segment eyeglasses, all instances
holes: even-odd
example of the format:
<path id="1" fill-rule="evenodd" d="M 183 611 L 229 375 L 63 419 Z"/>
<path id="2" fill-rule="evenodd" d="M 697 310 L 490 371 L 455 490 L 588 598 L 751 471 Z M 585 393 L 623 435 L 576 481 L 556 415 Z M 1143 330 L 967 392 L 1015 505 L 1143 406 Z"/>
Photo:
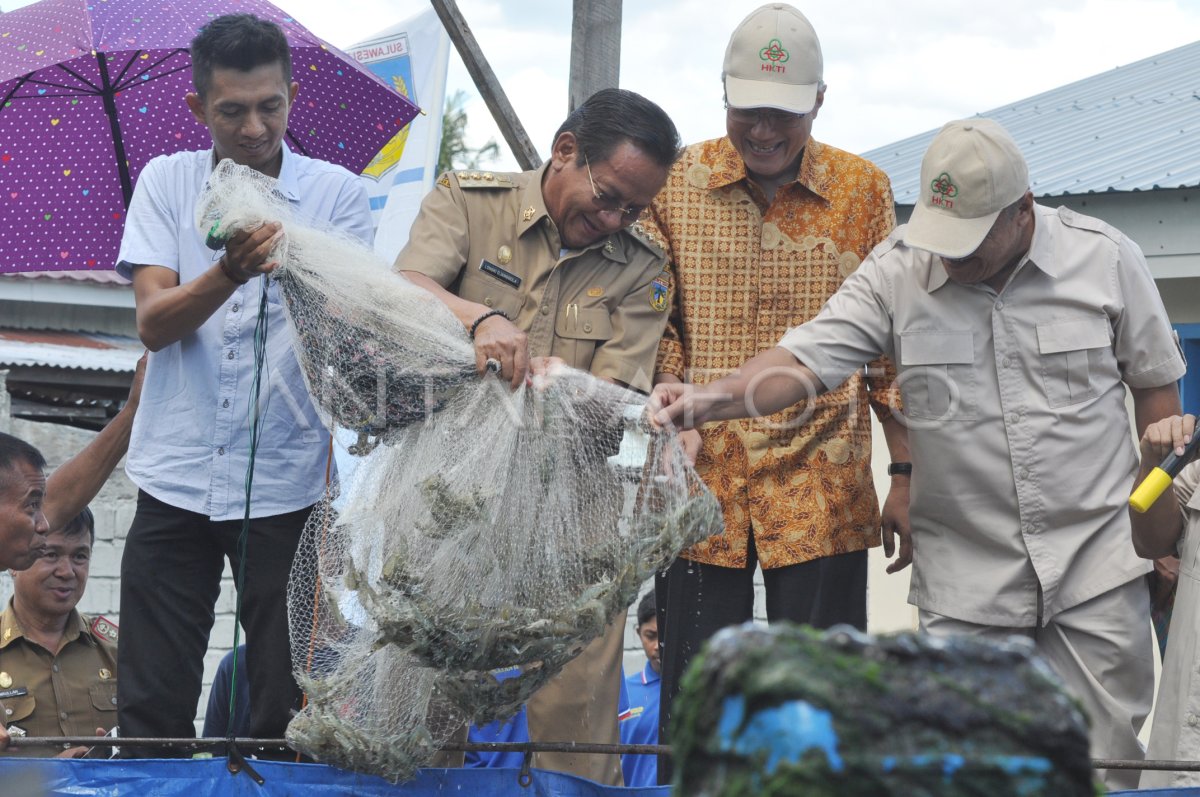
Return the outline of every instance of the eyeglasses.
<path id="1" fill-rule="evenodd" d="M 603 212 L 616 212 L 620 214 L 623 222 L 631 222 L 637 219 L 645 208 L 645 206 L 631 204 L 627 206 L 622 206 L 621 200 L 612 198 L 598 190 L 593 178 L 587 156 L 584 154 L 585 166 L 589 181 L 594 197 L 594 204 Z"/>
<path id="2" fill-rule="evenodd" d="M 780 129 L 793 128 L 801 125 L 808 115 L 804 113 L 799 114 L 769 109 L 749 108 L 734 108 L 726 104 L 727 115 L 731 120 L 739 124 L 754 125 L 761 121 L 773 128 Z"/>

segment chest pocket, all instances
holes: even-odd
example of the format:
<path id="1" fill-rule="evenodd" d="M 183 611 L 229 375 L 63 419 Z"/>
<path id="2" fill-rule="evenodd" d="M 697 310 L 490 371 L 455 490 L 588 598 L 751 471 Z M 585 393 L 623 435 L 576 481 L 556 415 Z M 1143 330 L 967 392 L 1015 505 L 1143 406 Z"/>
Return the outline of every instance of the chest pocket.
<path id="1" fill-rule="evenodd" d="M 1064 407 L 1093 398 L 1097 393 L 1097 371 L 1101 365 L 1101 360 L 1111 346 L 1111 330 L 1107 317 L 1099 316 L 1039 323 L 1036 329 L 1046 395 L 1050 408 Z"/>
<path id="2" fill-rule="evenodd" d="M 971 331 L 952 331 L 923 330 L 900 334 L 900 372 L 898 382 L 904 401 L 905 413 L 909 418 L 934 421 L 971 420 L 977 417 L 973 335 Z"/>
<path id="3" fill-rule="evenodd" d="M 6 724 L 19 723 L 32 715 L 36 707 L 36 701 L 32 693 L 18 697 L 6 698 L 0 703 L 4 710 L 4 720 Z"/>
<path id="4" fill-rule="evenodd" d="M 613 337 L 612 321 L 607 307 L 603 304 L 589 307 L 571 303 L 560 306 L 555 325 L 555 340 L 553 354 L 564 359 L 573 367 L 588 371 L 597 346 Z"/>
<path id="5" fill-rule="evenodd" d="M 107 681 L 95 684 L 89 689 L 92 706 L 96 711 L 117 711 L 117 685 L 115 681 Z"/>
<path id="6" fill-rule="evenodd" d="M 462 298 L 480 303 L 491 309 L 503 310 L 513 323 L 517 323 L 519 315 L 525 303 L 525 296 L 517 290 L 490 276 L 481 273 L 476 269 L 468 269 L 464 274 L 459 293 Z"/>

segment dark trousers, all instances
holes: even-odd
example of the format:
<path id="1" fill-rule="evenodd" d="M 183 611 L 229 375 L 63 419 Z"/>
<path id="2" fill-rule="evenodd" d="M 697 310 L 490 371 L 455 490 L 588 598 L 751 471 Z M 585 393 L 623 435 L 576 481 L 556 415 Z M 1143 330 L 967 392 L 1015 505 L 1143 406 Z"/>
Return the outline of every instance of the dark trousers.
<path id="1" fill-rule="evenodd" d="M 758 562 L 752 537 L 745 568 L 729 568 L 697 563 L 680 558 L 656 576 L 655 591 L 662 666 L 659 740 L 669 745 L 672 703 L 679 691 L 679 682 L 692 658 L 709 638 L 723 628 L 753 620 L 754 598 L 753 576 Z M 788 621 L 822 629 L 845 623 L 865 631 L 866 624 L 867 551 L 865 550 L 763 571 L 768 622 Z M 665 785 L 671 781 L 671 759 L 663 754 L 658 761 L 658 783 Z"/>
<path id="2" fill-rule="evenodd" d="M 243 521 L 212 521 L 208 517 L 172 507 L 139 490 L 137 510 L 126 541 L 121 566 L 120 616 L 122 637 L 118 650 L 118 721 L 121 737 L 194 737 L 197 705 L 202 688 L 204 663 L 225 557 L 230 559 L 236 580 L 240 561 L 238 541 Z M 248 676 L 251 708 L 250 735 L 256 738 L 282 738 L 292 711 L 299 708 L 301 693 L 292 674 L 286 601 L 287 581 L 302 529 L 311 509 L 251 520 L 247 543 L 241 625 L 246 631 Z M 129 757 L 180 755 L 164 749 L 122 747 L 122 755 Z"/>

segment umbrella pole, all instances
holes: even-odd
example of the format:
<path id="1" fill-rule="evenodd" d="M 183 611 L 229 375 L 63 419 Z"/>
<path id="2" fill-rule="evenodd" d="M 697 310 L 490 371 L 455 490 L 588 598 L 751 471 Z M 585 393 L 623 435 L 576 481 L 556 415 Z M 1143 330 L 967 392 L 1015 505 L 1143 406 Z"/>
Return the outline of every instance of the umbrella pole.
<path id="1" fill-rule="evenodd" d="M 106 55 L 102 52 L 97 52 L 96 56 L 102 81 L 102 89 L 101 93 L 107 118 L 108 118 L 115 150 L 116 163 L 121 184 L 124 206 L 128 209 L 132 196 L 132 184 L 115 102 L 115 96 L 109 73 Z"/>

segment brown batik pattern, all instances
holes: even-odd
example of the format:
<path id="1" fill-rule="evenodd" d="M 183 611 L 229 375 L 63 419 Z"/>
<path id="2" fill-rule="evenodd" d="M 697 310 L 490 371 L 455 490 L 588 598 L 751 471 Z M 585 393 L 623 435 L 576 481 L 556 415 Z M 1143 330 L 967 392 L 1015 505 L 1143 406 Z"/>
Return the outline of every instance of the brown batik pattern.
<path id="1" fill-rule="evenodd" d="M 647 233 L 665 245 L 674 271 L 675 289 L 670 321 L 659 350 L 657 369 L 700 384 L 727 374 L 755 354 L 775 346 L 788 329 L 813 318 L 833 292 L 895 225 L 892 194 L 886 174 L 867 161 L 810 139 L 796 181 L 780 188 L 771 204 L 746 178 L 743 162 L 727 138 L 689 146 L 644 220 Z M 708 424 L 701 429 L 704 444 L 696 468 L 724 506 L 726 534 L 714 536 L 685 552 L 689 559 L 721 566 L 744 567 L 751 528 L 762 567 L 773 568 L 879 545 L 879 510 L 870 468 L 870 405 L 884 413 L 900 404 L 891 363 L 881 359 L 868 378 L 858 375 L 821 397 L 763 419 Z"/>

